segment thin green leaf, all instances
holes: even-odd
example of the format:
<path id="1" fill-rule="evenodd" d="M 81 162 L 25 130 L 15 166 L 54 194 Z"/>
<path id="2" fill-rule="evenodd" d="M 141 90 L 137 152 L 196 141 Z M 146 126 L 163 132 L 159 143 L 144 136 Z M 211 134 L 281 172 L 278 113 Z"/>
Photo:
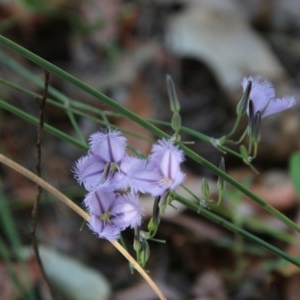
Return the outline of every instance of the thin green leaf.
<path id="1" fill-rule="evenodd" d="M 295 189 L 299 198 L 300 198 L 300 152 L 297 152 L 293 154 L 292 155 L 289 162 L 289 170 L 292 182 Z"/>

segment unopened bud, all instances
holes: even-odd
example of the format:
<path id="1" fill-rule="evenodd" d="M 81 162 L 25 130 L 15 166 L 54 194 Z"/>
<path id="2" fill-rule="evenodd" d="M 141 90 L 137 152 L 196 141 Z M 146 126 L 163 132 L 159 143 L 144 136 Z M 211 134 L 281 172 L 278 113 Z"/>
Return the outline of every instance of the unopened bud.
<path id="1" fill-rule="evenodd" d="M 175 133 L 179 133 L 181 128 L 181 117 L 179 113 L 178 112 L 174 112 L 172 117 L 171 126 Z"/>
<path id="2" fill-rule="evenodd" d="M 241 145 L 240 148 L 240 153 L 242 157 L 242 158 L 244 161 L 248 161 L 249 155 L 249 153 L 246 147 L 244 146 L 246 145 Z"/>
<path id="3" fill-rule="evenodd" d="M 261 117 L 261 112 L 259 111 L 255 114 L 252 126 L 252 133 L 254 142 L 259 142 L 260 138 L 260 133 Z"/>
<path id="4" fill-rule="evenodd" d="M 223 191 L 225 187 L 225 182 L 223 177 L 219 176 L 218 179 L 217 183 L 218 195 L 218 200 L 217 204 L 218 206 L 221 202 L 223 194 Z M 224 172 L 225 172 L 225 162 L 224 157 L 221 157 L 221 159 L 219 165 L 219 169 Z"/>
<path id="5" fill-rule="evenodd" d="M 247 110 L 248 100 L 251 92 L 252 86 L 252 81 L 248 81 L 246 88 L 237 106 L 237 107 L 236 111 L 238 115 L 243 115 L 245 114 Z"/>
<path id="6" fill-rule="evenodd" d="M 167 82 L 167 89 L 170 102 L 170 108 L 172 112 L 179 112 L 180 110 L 180 104 L 177 97 L 177 93 L 176 92 L 174 83 L 172 78 L 168 73 L 166 78 Z"/>
<path id="7" fill-rule="evenodd" d="M 206 179 L 204 177 L 201 184 L 201 190 L 205 199 L 208 201 L 210 200 L 210 188 L 208 183 Z"/>
<path id="8" fill-rule="evenodd" d="M 138 254 L 138 261 L 141 266 L 145 266 L 149 259 L 150 255 L 150 248 L 147 240 L 143 238 L 142 237 L 140 250 Z"/>
<path id="9" fill-rule="evenodd" d="M 252 100 L 250 100 L 247 107 L 248 121 L 248 127 L 251 128 L 251 124 L 253 123 L 254 115 L 254 104 Z"/>

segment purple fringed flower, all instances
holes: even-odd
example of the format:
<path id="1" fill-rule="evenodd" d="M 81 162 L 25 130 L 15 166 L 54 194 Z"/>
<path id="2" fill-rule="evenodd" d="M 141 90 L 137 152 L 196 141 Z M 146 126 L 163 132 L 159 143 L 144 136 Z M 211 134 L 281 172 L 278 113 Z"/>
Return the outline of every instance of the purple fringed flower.
<path id="1" fill-rule="evenodd" d="M 85 205 L 90 213 L 90 218 L 89 225 L 90 229 L 96 233 L 100 238 L 104 238 L 108 240 L 115 240 L 119 238 L 121 231 L 128 227 L 134 228 L 141 225 L 142 217 L 142 212 L 139 206 L 137 196 L 133 194 L 125 195 L 119 195 L 114 192 L 109 185 L 104 185 L 96 190 L 89 193 L 84 200 Z"/>
<path id="2" fill-rule="evenodd" d="M 89 154 L 79 159 L 76 163 L 74 168 L 75 178 L 81 185 L 82 183 L 87 191 L 91 191 L 106 180 L 111 179 L 114 173 L 118 171 L 118 166 L 126 154 L 126 141 L 125 137 L 121 136 L 119 131 L 110 131 L 106 132 L 98 132 L 92 135 L 89 140 L 90 148 Z"/>
<path id="3" fill-rule="evenodd" d="M 185 175 L 181 170 L 180 165 L 184 159 L 184 155 L 182 151 L 170 141 L 164 140 L 159 140 L 155 145 L 153 145 L 151 153 L 149 157 L 149 168 L 157 172 L 161 177 L 159 182 L 159 186 L 165 191 L 169 190 L 171 191 L 175 189 L 184 181 Z"/>
<path id="4" fill-rule="evenodd" d="M 270 81 L 263 79 L 259 77 L 254 77 L 250 76 L 252 77 L 247 77 L 242 80 L 242 85 L 244 93 L 248 83 L 250 81 L 252 82 L 252 86 L 249 98 L 253 103 L 254 109 L 253 114 L 255 115 L 259 110 L 261 113 L 261 117 L 263 118 L 276 113 L 283 111 L 292 107 L 296 104 L 295 98 L 290 96 L 281 98 L 275 98 L 275 91 L 273 86 Z M 249 114 L 249 110 L 247 113 Z"/>

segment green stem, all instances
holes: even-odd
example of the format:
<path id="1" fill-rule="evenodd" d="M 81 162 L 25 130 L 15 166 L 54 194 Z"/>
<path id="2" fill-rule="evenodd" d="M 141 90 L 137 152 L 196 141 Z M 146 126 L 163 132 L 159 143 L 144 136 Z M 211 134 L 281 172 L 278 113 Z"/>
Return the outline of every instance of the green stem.
<path id="1" fill-rule="evenodd" d="M 212 171 L 217 175 L 221 177 L 239 190 L 244 194 L 253 200 L 263 208 L 271 214 L 280 220 L 291 228 L 300 233 L 300 227 L 295 223 L 283 214 L 269 204 L 264 201 L 258 196 L 245 187 L 237 181 L 227 174 L 211 163 L 187 147 L 183 145 L 181 145 L 182 150 L 191 158 L 195 161 L 204 166 L 208 168 Z"/>
<path id="2" fill-rule="evenodd" d="M 38 124 L 38 119 L 20 109 L 19 109 L 12 105 L 1 99 L 0 100 L 0 107 L 10 112 L 24 120 L 32 124 L 37 126 Z M 44 128 L 45 126 L 45 130 L 49 132 L 55 136 L 68 142 L 82 149 L 87 150 L 87 145 L 65 133 L 50 125 L 45 123 Z"/>
<path id="3" fill-rule="evenodd" d="M 1 51 L 0 52 L 0 57 L 1 61 L 7 65 L 12 69 L 20 74 L 21 76 L 37 85 L 38 87 L 43 88 L 44 88 L 44 82 L 37 76 L 31 72 L 30 72 L 24 67 L 20 64 Z M 64 104 L 66 113 L 70 121 L 70 122 L 79 138 L 82 142 L 84 142 L 84 138 L 82 134 L 79 126 L 73 114 L 70 110 L 66 109 L 70 106 L 71 101 L 68 97 L 54 88 L 50 86 L 49 86 L 48 90 L 48 94 L 51 95 L 56 98 L 61 102 Z"/>
<path id="4" fill-rule="evenodd" d="M 300 267 L 300 260 L 290 256 L 285 252 L 274 246 L 268 243 L 254 235 L 230 222 L 225 219 L 206 209 L 202 207 L 200 214 L 206 218 L 221 226 L 250 240 L 251 240 L 270 252 L 279 256 L 299 267 Z M 176 200 L 188 207 L 197 213 L 198 208 L 196 204 L 192 203 L 183 197 L 177 194 L 176 196 Z"/>
<path id="5" fill-rule="evenodd" d="M 238 125 L 239 125 L 242 118 L 242 115 L 241 114 L 237 114 L 237 116 L 233 127 L 229 134 L 228 134 L 224 136 L 225 140 L 226 140 L 234 134 L 238 127 Z"/>
<path id="6" fill-rule="evenodd" d="M 29 60 L 38 65 L 47 71 L 56 75 L 68 81 L 87 93 L 91 95 L 102 102 L 118 112 L 124 116 L 139 124 L 153 133 L 159 137 L 163 137 L 168 138 L 169 136 L 161 130 L 131 111 L 112 99 L 103 94 L 77 78 L 69 73 L 54 65 L 23 47 L 6 38 L 2 35 L 0 35 L 0 43 L 25 58 Z"/>
<path id="7" fill-rule="evenodd" d="M 67 113 L 70 111 L 74 114 L 83 117 L 91 119 L 93 122 L 108 126 L 114 126 L 108 122 L 106 115 L 107 114 L 111 115 L 111 112 L 105 111 L 102 110 L 88 104 L 87 104 L 71 99 L 67 106 L 63 101 L 59 102 L 50 98 L 47 98 L 47 104 L 57 107 L 63 110 Z M 16 90 L 26 94 L 32 97 L 32 99 L 36 99 L 40 100 L 42 99 L 42 95 L 20 86 L 16 84 L 6 80 L 0 77 L 0 83 L 8 87 Z M 99 116 L 101 116 L 102 120 L 99 119 Z"/>

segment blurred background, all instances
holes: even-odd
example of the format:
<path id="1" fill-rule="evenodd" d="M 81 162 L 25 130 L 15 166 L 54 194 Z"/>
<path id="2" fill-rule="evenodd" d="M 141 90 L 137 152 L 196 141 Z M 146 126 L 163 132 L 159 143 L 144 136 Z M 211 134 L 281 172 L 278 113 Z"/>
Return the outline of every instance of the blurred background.
<path id="1" fill-rule="evenodd" d="M 170 74 L 173 78 L 181 105 L 182 124 L 216 138 L 229 132 L 234 121 L 236 105 L 242 94 L 241 79 L 248 75 L 260 76 L 272 81 L 279 96 L 293 95 L 300 100 L 300 3 L 296 0 L 154 0 L 150 1 L 100 0 L 75 1 L 59 0 L 0 0 L 0 33 L 69 72 L 143 117 L 169 121 L 171 117 L 166 85 L 166 75 Z M 298 300 L 300 295 L 299 270 L 280 263 L 279 259 L 179 205 L 168 211 L 161 224 L 157 237 L 167 243 L 150 243 L 151 256 L 147 269 L 169 299 L 219 300 L 280 299 Z M 145 300 L 156 299 L 151 290 L 138 274 L 131 275 L 128 263 L 108 242 L 100 240 L 91 234 L 82 220 L 66 207 L 44 194 L 38 223 L 37 236 L 42 248 L 42 256 L 58 299 L 116 299 Z M 296 222 L 300 223 L 299 200 L 289 174 L 290 155 L 300 150 L 300 116 L 297 108 L 263 120 L 258 157 L 254 163 L 260 174 L 256 174 L 239 160 L 229 155 L 225 156 L 227 172 Z M 26 252 L 31 243 L 30 238 L 31 210 L 36 197 L 36 187 L 17 173 L 0 166 L 3 227 L 1 231 L 0 299 L 28 299 L 28 293 L 14 285 L 5 258 L 10 260 L 17 277 L 23 278 L 19 263 L 14 256 L 8 254 L 13 247 L 21 247 Z M 278 241 L 268 228 L 282 232 L 289 232 L 284 226 L 252 202 L 228 186 L 223 202 L 228 219 L 292 254 L 299 255 L 299 246 L 291 246 L 294 240 Z M 85 152 L 46 133 L 43 138 L 42 159 L 43 177 L 80 204 L 84 191 L 77 186 L 71 172 L 74 161 Z M 0 114 L 1 151 L 31 170 L 35 165 L 36 127 L 3 110 Z M 28 89 L 42 93 L 20 70 L 28 70 L 43 80 L 44 72 L 35 65 L 0 46 L 0 77 Z M 37 117 L 38 106 L 31 96 L 1 84 L 0 98 Z M 188 175 L 186 184 L 196 193 L 200 192 L 201 179 L 207 178 L 214 193 L 216 177 L 207 169 L 188 160 L 184 164 Z M 25 262 L 30 274 L 27 288 L 39 299 L 50 299 L 35 258 L 28 254 Z M 68 97 L 104 110 L 108 109 L 96 100 L 57 77 L 50 75 L 50 84 Z M 71 135 L 74 133 L 64 110 L 46 104 L 45 114 L 46 122 Z M 216 165 L 223 154 L 209 144 L 197 140 L 191 147 Z M 154 140 L 148 132 L 128 120 L 112 117 L 112 123 Z M 85 137 L 98 130 L 100 126 L 88 119 L 82 118 L 77 120 Z M 150 143 L 128 135 L 129 142 L 145 154 L 150 150 Z M 5 221 L 8 215 L 18 235 L 16 244 L 10 240 Z M 131 248 L 132 232 L 125 232 L 124 239 Z M 145 205 L 146 217 L 151 215 L 151 199 Z M 194 141 L 193 137 L 183 133 L 182 141 Z"/>

